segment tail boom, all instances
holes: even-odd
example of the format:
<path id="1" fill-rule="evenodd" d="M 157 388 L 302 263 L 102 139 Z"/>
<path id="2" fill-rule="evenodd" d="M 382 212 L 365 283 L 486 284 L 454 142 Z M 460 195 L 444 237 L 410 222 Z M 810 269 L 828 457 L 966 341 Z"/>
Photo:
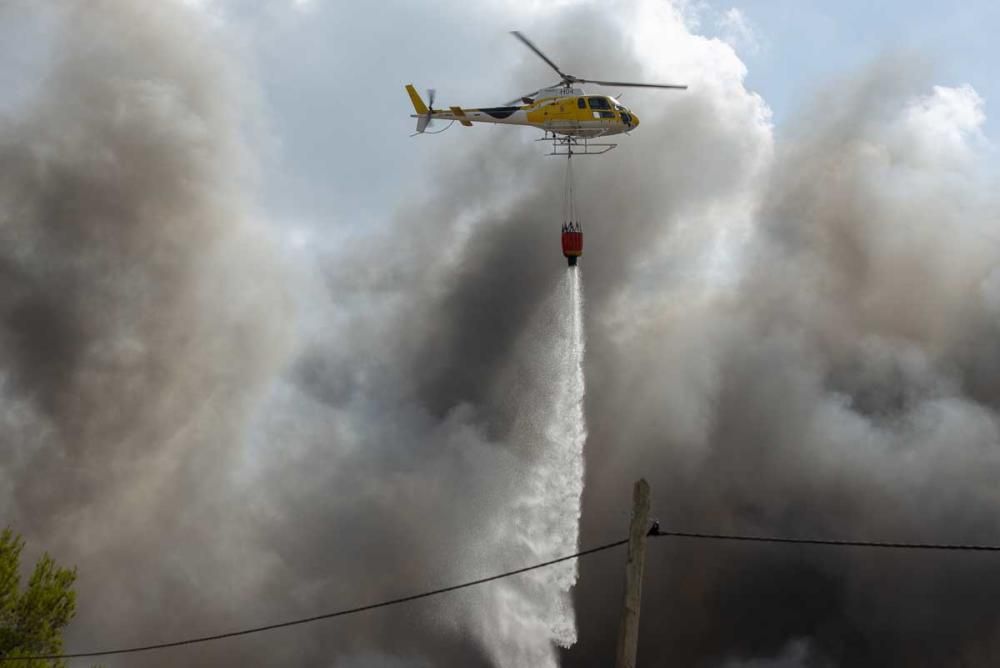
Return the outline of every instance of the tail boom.
<path id="1" fill-rule="evenodd" d="M 465 109 L 458 106 L 450 106 L 447 111 L 430 108 L 424 101 L 412 84 L 407 84 L 405 88 L 415 112 L 412 116 L 417 119 L 416 134 L 423 133 L 432 119 L 456 121 L 467 127 L 471 127 L 475 123 L 531 125 L 528 121 L 526 107 L 500 107 Z"/>

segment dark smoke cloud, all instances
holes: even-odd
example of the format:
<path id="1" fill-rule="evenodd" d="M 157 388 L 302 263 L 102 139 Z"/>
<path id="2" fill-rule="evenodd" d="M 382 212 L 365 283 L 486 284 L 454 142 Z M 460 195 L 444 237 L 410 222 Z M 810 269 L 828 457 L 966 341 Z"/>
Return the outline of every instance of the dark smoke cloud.
<path id="1" fill-rule="evenodd" d="M 2 486 L 5 521 L 24 533 L 33 549 L 44 549 L 81 568 L 79 621 L 69 637 L 69 646 L 112 644 L 180 634 L 225 620 L 222 575 L 241 529 L 237 496 L 228 487 L 248 417 L 261 400 L 262 382 L 272 374 L 284 354 L 289 303 L 262 233 L 249 222 L 247 154 L 238 133 L 240 85 L 210 44 L 210 36 L 182 9 L 171 4 L 109 1 L 8 7 L 8 19 L 28 22 L 44 14 L 52 51 L 39 88 L 0 120 L 0 254 L 4 283 L 0 304 Z M 249 558 L 238 569 L 250 578 L 258 565 Z"/>
<path id="2" fill-rule="evenodd" d="M 999 534 L 993 490 L 999 460 L 995 376 L 997 310 L 991 296 L 999 247 L 988 239 L 997 210 L 982 190 L 984 165 L 977 149 L 980 100 L 967 88 L 930 90 L 902 60 L 889 59 L 830 90 L 778 147 L 761 196 L 739 283 L 711 294 L 682 291 L 656 302 L 659 312 L 638 315 L 627 336 L 594 323 L 590 362 L 609 383 L 593 386 L 588 396 L 590 470 L 583 533 L 597 541 L 614 525 L 603 505 L 641 474 L 652 482 L 659 516 L 668 526 L 768 534 L 962 542 L 994 542 Z M 676 542 L 653 544 L 644 608 L 643 660 L 655 665 L 990 665 L 994 660 L 997 616 L 989 603 L 1000 586 L 988 560 L 953 555 L 801 550 Z M 584 563 L 579 601 L 582 640 L 566 665 L 600 665 L 613 645 L 613 615 L 618 591 L 600 586 L 604 568 Z M 618 477 L 600 462 L 621 463 Z"/>
<path id="3" fill-rule="evenodd" d="M 491 543 L 536 455 L 515 427 L 530 403 L 536 328 L 565 269 L 556 253 L 563 166 L 507 134 L 469 131 L 468 145 L 443 158 L 428 178 L 440 184 L 376 230 L 290 256 L 255 226 L 245 108 L 252 100 L 197 13 L 169 3 L 107 2 L 48 6 L 53 22 L 51 70 L 35 95 L 0 120 L 0 319 L 2 497 L 7 518 L 35 545 L 81 567 L 81 609 L 67 639 L 70 648 L 149 642 L 269 622 L 449 584 L 531 561 L 525 546 Z M 798 535 L 973 542 L 996 542 L 997 322 L 1000 300 L 990 223 L 998 218 L 982 162 L 980 102 L 969 88 L 933 88 L 921 65 L 892 58 L 842 81 L 775 141 L 763 101 L 742 87 L 743 66 L 727 45 L 692 35 L 670 7 L 641 3 L 611 17 L 599 8 L 575 9 L 540 27 L 569 71 L 685 79 L 693 88 L 677 96 L 626 95 L 644 125 L 615 152 L 577 168 L 587 241 L 587 466 L 582 543 L 617 539 L 626 530 L 631 482 L 645 475 L 654 487 L 654 513 L 669 527 Z M 990 665 L 995 654 L 997 580 L 988 557 L 717 545 L 662 541 L 650 545 L 640 655 L 647 665 L 779 666 Z M 113 665 L 490 666 L 504 663 L 488 639 L 497 589 L 484 590 L 266 635 L 106 663 Z M 621 555 L 606 554 L 583 561 L 576 596 L 580 642 L 562 656 L 565 667 L 610 664 L 621 596 Z M 537 63 L 527 61 L 515 75 L 524 91 L 537 87 Z"/>

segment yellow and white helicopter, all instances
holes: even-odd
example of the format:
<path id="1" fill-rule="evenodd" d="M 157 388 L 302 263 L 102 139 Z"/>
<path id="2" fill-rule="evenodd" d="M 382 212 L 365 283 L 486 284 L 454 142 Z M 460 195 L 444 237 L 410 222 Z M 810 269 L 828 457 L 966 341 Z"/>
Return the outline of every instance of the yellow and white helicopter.
<path id="1" fill-rule="evenodd" d="M 639 117 L 613 97 L 604 95 L 589 95 L 575 84 L 594 84 L 604 86 L 686 90 L 686 85 L 589 80 L 566 74 L 534 44 L 519 31 L 511 31 L 513 35 L 549 65 L 561 78 L 558 83 L 517 98 L 499 107 L 471 108 L 451 106 L 446 110 L 433 109 L 435 90 L 428 90 L 428 103 L 424 102 L 412 84 L 405 86 L 416 112 L 413 116 L 417 121 L 415 135 L 425 133 L 432 120 L 456 121 L 469 128 L 474 123 L 524 125 L 541 129 L 546 134 L 538 141 L 551 141 L 553 151 L 548 155 L 580 155 L 604 153 L 616 147 L 614 143 L 596 143 L 591 140 L 628 132 L 639 126 Z"/>

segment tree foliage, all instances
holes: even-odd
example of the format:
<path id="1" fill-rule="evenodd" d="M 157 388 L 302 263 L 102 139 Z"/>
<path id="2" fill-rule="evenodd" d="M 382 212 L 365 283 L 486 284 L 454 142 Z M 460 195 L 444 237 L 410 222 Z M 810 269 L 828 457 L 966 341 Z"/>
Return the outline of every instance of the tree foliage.
<path id="1" fill-rule="evenodd" d="M 0 665 L 33 668 L 64 666 L 63 661 L 31 661 L 3 662 L 2 658 L 60 654 L 63 649 L 61 631 L 75 615 L 76 596 L 73 588 L 76 578 L 76 570 L 59 567 L 46 552 L 37 563 L 25 589 L 21 589 L 20 560 L 25 540 L 8 528 L 0 534 Z"/>

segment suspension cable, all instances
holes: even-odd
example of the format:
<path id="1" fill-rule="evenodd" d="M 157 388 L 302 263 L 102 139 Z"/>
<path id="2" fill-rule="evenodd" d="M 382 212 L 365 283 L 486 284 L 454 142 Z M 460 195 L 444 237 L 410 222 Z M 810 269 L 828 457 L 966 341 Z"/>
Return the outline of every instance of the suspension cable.
<path id="1" fill-rule="evenodd" d="M 574 182 L 572 166 L 572 151 L 567 156 L 566 171 L 564 191 L 563 211 L 564 223 L 568 226 L 576 222 L 576 211 L 574 197 Z"/>

